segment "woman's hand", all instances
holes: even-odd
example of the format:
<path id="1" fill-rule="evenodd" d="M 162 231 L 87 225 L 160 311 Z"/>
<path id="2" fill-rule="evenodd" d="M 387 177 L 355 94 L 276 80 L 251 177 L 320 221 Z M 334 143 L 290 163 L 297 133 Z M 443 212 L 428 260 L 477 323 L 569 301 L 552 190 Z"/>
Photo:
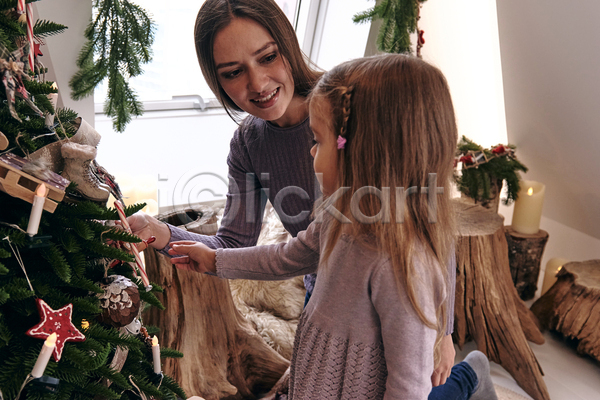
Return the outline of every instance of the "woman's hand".
<path id="1" fill-rule="evenodd" d="M 216 275 L 216 250 L 211 249 L 202 243 L 191 241 L 178 241 L 170 243 L 171 248 L 168 252 L 171 256 L 175 256 L 170 260 L 177 268 Z"/>
<path id="2" fill-rule="evenodd" d="M 440 362 L 438 366 L 435 370 L 431 378 L 433 388 L 434 387 L 444 384 L 450 375 L 455 359 L 455 354 L 456 354 L 452 339 L 452 335 L 447 335 L 442 338 L 440 345 L 440 350 L 441 358 Z"/>
<path id="3" fill-rule="evenodd" d="M 159 221 L 155 218 L 145 213 L 140 211 L 127 218 L 129 224 L 133 234 L 146 241 L 154 236 L 156 238 L 154 242 L 150 242 L 152 247 L 159 250 L 164 248 L 169 243 L 171 236 L 171 232 L 167 225 Z M 144 242 L 137 244 L 138 250 L 144 250 L 145 246 Z"/>

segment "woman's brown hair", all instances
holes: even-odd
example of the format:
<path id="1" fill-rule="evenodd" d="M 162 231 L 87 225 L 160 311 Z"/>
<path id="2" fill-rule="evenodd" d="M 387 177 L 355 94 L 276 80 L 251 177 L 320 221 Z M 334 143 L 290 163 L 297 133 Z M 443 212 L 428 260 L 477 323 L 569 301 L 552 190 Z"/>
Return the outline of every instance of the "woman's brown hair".
<path id="1" fill-rule="evenodd" d="M 446 319 L 445 301 L 437 311 L 437 322 L 428 321 L 417 302 L 415 291 L 419 277 L 414 268 L 416 259 L 424 260 L 431 273 L 446 278 L 448 263 L 453 253 L 455 230 L 450 198 L 454 154 L 457 141 L 457 131 L 453 107 L 447 83 L 442 73 L 436 68 L 416 57 L 387 54 L 345 62 L 326 73 L 319 81 L 309 99 L 313 101 L 317 98 L 326 100 L 331 105 L 330 128 L 335 134 L 346 138 L 346 143 L 338 156 L 339 186 L 351 189 L 333 203 L 334 195 L 329 202 L 353 223 L 345 224 L 335 218 L 322 227 L 327 238 L 322 256 L 326 260 L 343 231 L 355 237 L 366 234 L 374 237 L 379 250 L 390 256 L 399 290 L 405 290 L 415 310 L 425 324 L 438 330 L 438 343 L 444 335 Z M 389 223 L 382 219 L 367 224 L 357 218 L 357 210 L 352 208 L 352 196 L 361 189 L 369 186 L 382 190 L 389 187 Z M 360 216 L 377 216 L 385 205 L 379 196 L 365 195 L 359 203 Z M 429 186 L 430 174 L 436 174 L 438 192 L 432 205 L 428 195 L 421 194 L 421 188 Z M 316 211 L 321 213 L 328 202 L 327 198 Z M 407 195 L 408 188 L 416 188 L 416 193 Z"/>
<path id="2" fill-rule="evenodd" d="M 213 54 L 213 47 L 216 34 L 235 18 L 250 18 L 265 28 L 276 42 L 279 51 L 289 65 L 295 88 L 295 94 L 306 97 L 320 76 L 320 72 L 310 66 L 310 62 L 301 50 L 294 30 L 287 17 L 273 0 L 206 0 L 200 9 L 196 20 L 194 33 L 197 56 L 204 77 L 213 92 L 231 117 L 235 120 L 234 115 L 242 111 L 225 92 L 219 84 Z"/>

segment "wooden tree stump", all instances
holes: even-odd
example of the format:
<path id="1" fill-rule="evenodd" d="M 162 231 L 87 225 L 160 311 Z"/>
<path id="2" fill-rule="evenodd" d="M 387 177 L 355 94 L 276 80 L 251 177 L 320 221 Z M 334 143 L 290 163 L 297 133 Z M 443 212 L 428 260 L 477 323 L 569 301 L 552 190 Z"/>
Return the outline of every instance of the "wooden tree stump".
<path id="1" fill-rule="evenodd" d="M 591 260 L 582 262 L 573 262 L 565 264 L 557 275 L 557 281 L 549 290 L 532 305 L 531 309 L 538 318 L 543 328 L 555 330 L 570 338 L 578 340 L 577 351 L 583 354 L 587 354 L 600 362 L 600 260 Z"/>
<path id="2" fill-rule="evenodd" d="M 145 323 L 160 327 L 159 342 L 184 353 L 184 359 L 163 359 L 163 370 L 180 384 L 188 396 L 197 395 L 207 400 L 228 399 L 255 399 L 259 394 L 268 392 L 289 366 L 289 361 L 282 357 L 265 342 L 235 307 L 227 280 L 175 268 L 168 258 L 152 249 L 147 249 L 145 255 L 147 272 L 150 280 L 159 284 L 164 288 L 164 293 L 157 296 L 167 309 L 163 311 L 153 308 L 144 315 Z"/>
<path id="3" fill-rule="evenodd" d="M 486 354 L 490 360 L 498 363 L 506 369 L 526 392 L 536 400 L 550 400 L 549 394 L 542 377 L 543 372 L 536 358 L 528 344 L 527 339 L 540 344 L 545 341 L 536 324 L 536 318 L 527 308 L 520 298 L 512 282 L 508 258 L 508 249 L 503 227 L 503 218 L 497 214 L 477 205 L 472 205 L 460 200 L 455 200 L 455 209 L 457 213 L 459 234 L 456 251 L 457 263 L 457 280 L 456 289 L 454 339 L 460 349 L 469 338 L 475 339 L 479 350 Z"/>
<path id="4" fill-rule="evenodd" d="M 510 226 L 505 226 L 505 233 L 508 246 L 510 270 L 513 282 L 521 299 L 524 300 L 531 300 L 535 295 L 540 269 L 540 265 L 545 246 L 548 240 L 549 235 L 546 231 L 542 230 L 535 234 L 524 234 L 517 232 Z"/>

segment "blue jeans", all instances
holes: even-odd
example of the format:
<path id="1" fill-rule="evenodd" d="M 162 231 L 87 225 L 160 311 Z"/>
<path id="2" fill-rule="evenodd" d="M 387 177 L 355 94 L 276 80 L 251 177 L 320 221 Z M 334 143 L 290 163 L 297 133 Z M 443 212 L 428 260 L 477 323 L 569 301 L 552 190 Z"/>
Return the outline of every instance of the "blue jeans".
<path id="1" fill-rule="evenodd" d="M 433 388 L 427 400 L 467 400 L 477 389 L 479 383 L 475 372 L 468 363 L 462 362 L 457 364 L 452 368 L 451 373 L 445 384 Z"/>

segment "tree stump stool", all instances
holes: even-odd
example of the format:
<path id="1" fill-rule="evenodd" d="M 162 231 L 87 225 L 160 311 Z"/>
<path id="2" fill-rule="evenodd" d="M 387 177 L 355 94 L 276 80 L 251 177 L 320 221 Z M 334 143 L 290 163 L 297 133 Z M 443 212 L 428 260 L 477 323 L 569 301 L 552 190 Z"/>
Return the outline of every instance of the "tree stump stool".
<path id="1" fill-rule="evenodd" d="M 260 394 L 268 392 L 288 368 L 289 362 L 269 346 L 234 305 L 228 281 L 215 277 L 175 268 L 167 257 L 150 248 L 144 251 L 147 272 L 150 280 L 164 287 L 164 293 L 156 295 L 167 310 L 152 308 L 144 314 L 144 323 L 160 327 L 159 342 L 165 346 L 176 349 L 185 354 L 182 359 L 167 359 L 163 361 L 163 371 L 175 379 L 189 396 L 198 395 L 207 400 L 228 399 L 232 400 L 257 398 Z"/>
<path id="2" fill-rule="evenodd" d="M 578 343 L 577 351 L 582 354 L 587 354 L 600 362 L 600 260 L 590 260 L 582 262 L 573 262 L 565 264 L 557 274 L 557 280 L 549 290 L 532 305 L 531 309 L 538 318 L 542 328 L 556 330 L 569 338 L 576 339 Z"/>
<path id="3" fill-rule="evenodd" d="M 468 339 L 473 338 L 477 344 L 478 349 L 487 355 L 490 360 L 498 363 L 507 370 L 524 390 L 536 400 L 550 400 L 545 383 L 542 378 L 543 372 L 527 341 L 528 339 L 539 344 L 543 343 L 544 339 L 536 324 L 536 319 L 520 298 L 511 278 L 508 256 L 508 248 L 505 235 L 502 217 L 478 205 L 469 204 L 458 199 L 454 201 L 459 233 L 456 250 L 457 274 L 455 308 L 454 340 L 460 349 Z"/>
<path id="4" fill-rule="evenodd" d="M 505 226 L 505 234 L 508 245 L 510 270 L 513 282 L 521 299 L 524 300 L 531 300 L 535 295 L 540 269 L 540 265 L 545 246 L 548 240 L 549 235 L 546 231 L 542 230 L 535 234 L 524 234 L 517 232 L 510 226 Z"/>

